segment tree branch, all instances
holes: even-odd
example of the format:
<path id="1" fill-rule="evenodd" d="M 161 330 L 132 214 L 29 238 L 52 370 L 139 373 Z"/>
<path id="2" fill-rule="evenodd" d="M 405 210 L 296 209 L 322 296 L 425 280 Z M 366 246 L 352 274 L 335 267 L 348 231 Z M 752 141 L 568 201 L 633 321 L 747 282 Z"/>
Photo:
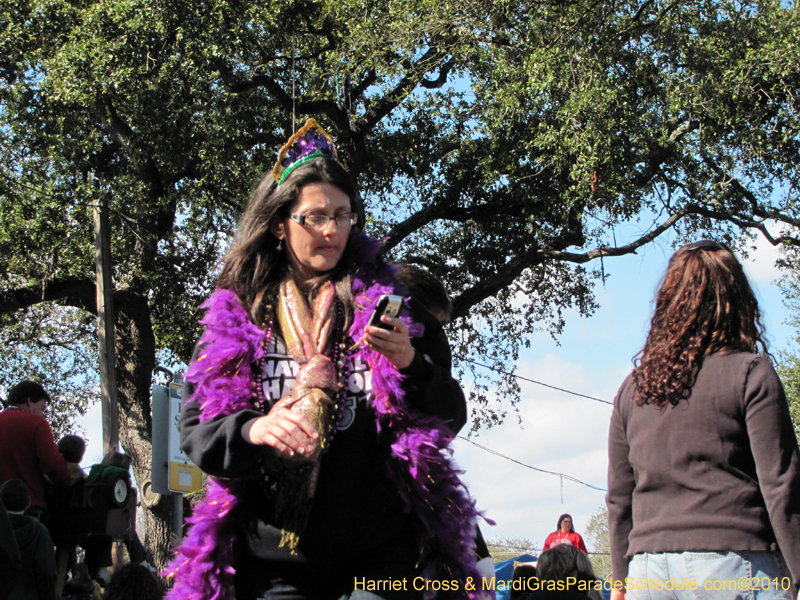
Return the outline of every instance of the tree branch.
<path id="1" fill-rule="evenodd" d="M 439 75 L 437 79 L 432 81 L 423 78 L 419 81 L 421 86 L 427 89 L 437 89 L 443 86 L 447 82 L 447 78 L 455 63 L 455 62 L 452 58 L 444 63 L 439 70 Z"/>
<path id="2" fill-rule="evenodd" d="M 371 68 L 366 77 L 356 86 L 351 90 L 351 97 L 361 98 L 367 89 L 378 81 L 378 77 L 376 71 Z"/>
<path id="3" fill-rule="evenodd" d="M 683 218 L 697 211 L 697 206 L 687 205 L 667 219 L 647 234 L 629 244 L 618 247 L 599 247 L 584 253 L 565 252 L 556 248 L 544 248 L 534 245 L 513 257 L 488 280 L 482 280 L 453 299 L 453 318 L 467 313 L 472 306 L 495 294 L 512 283 L 525 270 L 548 260 L 552 260 L 582 264 L 594 259 L 607 256 L 618 256 L 635 253 L 638 248 L 648 243 L 672 227 Z M 578 241 L 576 232 L 567 231 L 558 242 L 558 246 L 566 248 Z"/>
<path id="4" fill-rule="evenodd" d="M 748 189 L 733 175 L 729 175 L 710 157 L 705 152 L 701 152 L 704 163 L 717 175 L 718 182 L 730 185 L 749 205 L 753 216 L 758 217 L 759 221 L 742 216 L 738 216 L 725 208 L 721 203 L 718 209 L 709 209 L 698 206 L 698 213 L 711 218 L 728 221 L 744 228 L 753 228 L 761 232 L 772 245 L 783 244 L 800 247 L 800 241 L 794 236 L 783 236 L 775 237 L 770 234 L 765 225 L 764 220 L 772 220 L 784 223 L 800 231 L 800 219 L 785 214 L 778 210 L 767 210 L 760 205 L 756 196 Z"/>
<path id="5" fill-rule="evenodd" d="M 44 281 L 40 284 L 5 290 L 0 290 L 0 313 L 8 313 L 27 308 L 31 306 L 45 302 L 63 301 L 68 305 L 86 310 L 92 314 L 96 314 L 96 285 L 94 280 L 88 278 L 66 277 Z"/>
<path id="6" fill-rule="evenodd" d="M 432 202 L 393 227 L 387 234 L 388 239 L 382 249 L 382 253 L 390 251 L 409 235 L 443 215 L 445 211 L 445 207 L 453 205 L 474 178 L 474 174 L 470 174 L 468 177 L 460 178 L 449 187 L 445 196 L 441 200 Z"/>
<path id="7" fill-rule="evenodd" d="M 710 209 L 703 207 L 696 207 L 695 212 L 705 217 L 720 221 L 728 221 L 738 226 L 743 229 L 754 229 L 758 231 L 774 246 L 783 245 L 800 247 L 800 239 L 792 236 L 773 236 L 767 228 L 764 220 L 753 220 L 738 217 L 729 212 Z M 773 217 L 769 217 L 770 219 L 788 224 L 796 227 L 797 220 L 787 216 L 780 214 Z"/>
<path id="8" fill-rule="evenodd" d="M 152 226 L 148 229 L 153 232 L 158 239 L 165 237 L 173 227 L 176 208 L 174 201 L 164 205 L 156 201 L 166 196 L 163 177 L 161 172 L 151 156 L 140 158 L 136 149 L 132 147 L 131 139 L 133 132 L 127 123 L 119 116 L 111 99 L 108 95 L 102 95 L 98 100 L 95 107 L 95 112 L 102 124 L 101 129 L 115 140 L 123 149 L 138 176 L 148 187 L 150 197 L 159 208 Z M 151 244 L 143 244 L 142 249 L 149 249 L 152 254 Z"/>
<path id="9" fill-rule="evenodd" d="M 348 122 L 347 115 L 337 103 L 329 100 L 319 100 L 307 102 L 299 101 L 288 94 L 278 82 L 271 77 L 262 74 L 256 75 L 249 79 L 240 80 L 235 77 L 231 69 L 222 59 L 218 59 L 215 63 L 227 92 L 233 94 L 243 93 L 258 88 L 264 88 L 274 98 L 281 108 L 289 112 L 294 111 L 304 114 L 324 114 L 339 125 Z"/>
<path id="10" fill-rule="evenodd" d="M 406 68 L 406 75 L 398 82 L 396 86 L 372 106 L 367 109 L 364 115 L 359 121 L 359 128 L 363 134 L 371 130 L 400 104 L 416 86 L 421 84 L 425 74 L 431 70 L 444 59 L 446 53 L 435 48 L 429 48 L 423 56 Z"/>
<path id="11" fill-rule="evenodd" d="M 665 221 L 643 236 L 628 244 L 616 247 L 610 247 L 602 246 L 591 250 L 585 253 L 574 253 L 551 249 L 543 249 L 538 253 L 541 257 L 540 263 L 548 259 L 582 264 L 601 257 L 620 256 L 635 253 L 638 248 L 652 241 L 674 226 L 682 219 L 691 214 L 700 214 L 701 208 L 693 204 L 688 204 L 668 217 Z"/>

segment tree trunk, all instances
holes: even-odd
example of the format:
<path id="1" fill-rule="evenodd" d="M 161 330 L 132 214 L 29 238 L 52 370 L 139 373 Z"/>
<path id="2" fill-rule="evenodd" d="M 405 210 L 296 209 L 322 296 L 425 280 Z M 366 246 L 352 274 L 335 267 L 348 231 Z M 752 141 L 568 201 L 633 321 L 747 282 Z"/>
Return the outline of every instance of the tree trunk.
<path id="1" fill-rule="evenodd" d="M 131 456 L 135 477 L 141 489 L 143 483 L 151 480 L 152 444 L 151 384 L 153 370 L 155 366 L 155 339 L 152 327 L 149 306 L 145 297 L 132 292 L 121 291 L 115 294 L 115 338 L 119 409 L 120 442 L 125 452 Z M 139 533 L 141 540 L 153 557 L 155 567 L 162 570 L 169 556 L 169 539 L 172 517 L 172 503 L 169 495 L 159 497 L 157 502 L 145 508 L 145 530 Z"/>

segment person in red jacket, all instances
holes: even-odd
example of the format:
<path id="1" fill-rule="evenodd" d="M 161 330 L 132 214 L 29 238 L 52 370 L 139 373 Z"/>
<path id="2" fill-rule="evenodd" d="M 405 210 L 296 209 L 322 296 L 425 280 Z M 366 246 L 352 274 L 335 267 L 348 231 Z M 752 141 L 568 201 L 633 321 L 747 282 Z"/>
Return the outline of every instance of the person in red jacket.
<path id="1" fill-rule="evenodd" d="M 44 416 L 44 411 L 51 398 L 40 384 L 30 381 L 23 381 L 12 388 L 8 395 L 6 409 L 0 412 L 0 485 L 8 480 L 18 479 L 23 481 L 31 488 L 31 504 L 26 513 L 40 518 L 48 511 L 45 499 L 45 474 L 57 485 L 65 486 L 70 484 L 70 472 L 66 462 L 56 446 L 51 428 Z"/>
<path id="2" fill-rule="evenodd" d="M 558 518 L 557 530 L 549 535 L 546 540 L 544 545 L 543 552 L 553 547 L 562 544 L 569 544 L 587 554 L 589 554 L 581 536 L 575 532 L 571 515 L 567 514 L 563 514 Z"/>

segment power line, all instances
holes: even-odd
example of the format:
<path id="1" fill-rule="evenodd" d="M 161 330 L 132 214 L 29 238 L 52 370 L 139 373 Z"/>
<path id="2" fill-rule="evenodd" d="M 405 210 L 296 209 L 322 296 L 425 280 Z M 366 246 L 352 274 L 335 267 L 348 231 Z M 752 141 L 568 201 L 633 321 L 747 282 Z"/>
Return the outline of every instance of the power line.
<path id="1" fill-rule="evenodd" d="M 510 372 L 477 362 L 461 355 L 453 355 L 458 359 L 496 372 L 514 377 L 521 380 L 539 385 L 573 395 L 585 398 L 613 406 L 613 402 L 576 392 L 538 381 Z"/>
<path id="2" fill-rule="evenodd" d="M 596 490 L 601 491 L 607 491 L 605 488 L 601 488 L 584 482 L 572 476 L 562 473 L 554 472 L 531 466 L 491 449 L 465 437 L 461 436 L 456 436 L 460 439 L 468 442 L 485 451 L 535 471 L 555 475 Z"/>

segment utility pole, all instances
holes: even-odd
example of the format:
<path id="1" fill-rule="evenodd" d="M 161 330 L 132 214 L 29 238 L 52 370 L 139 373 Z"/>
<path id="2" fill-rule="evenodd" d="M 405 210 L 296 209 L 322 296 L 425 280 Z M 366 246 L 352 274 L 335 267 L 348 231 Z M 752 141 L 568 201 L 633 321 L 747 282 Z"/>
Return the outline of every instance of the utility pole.
<path id="1" fill-rule="evenodd" d="M 101 390 L 104 453 L 118 449 L 119 433 L 117 393 L 115 370 L 113 287 L 111 273 L 112 266 L 110 244 L 108 200 L 105 195 L 101 192 L 93 209 L 93 216 L 95 232 L 96 292 Z"/>

